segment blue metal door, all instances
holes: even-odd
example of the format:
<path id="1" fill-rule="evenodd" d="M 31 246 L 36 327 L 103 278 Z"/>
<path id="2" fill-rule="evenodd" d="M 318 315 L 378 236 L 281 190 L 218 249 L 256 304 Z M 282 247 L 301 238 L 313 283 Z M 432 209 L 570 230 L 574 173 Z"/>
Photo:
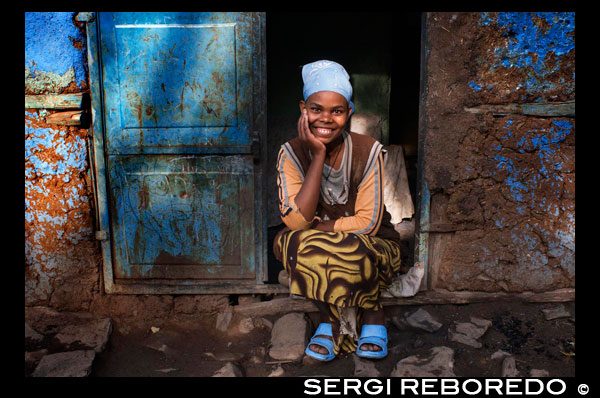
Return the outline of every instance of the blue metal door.
<path id="1" fill-rule="evenodd" d="M 259 143 L 264 134 L 262 121 L 265 100 L 262 79 L 264 14 L 248 13 L 98 13 L 98 27 L 104 121 L 104 144 L 114 285 L 142 286 L 138 289 L 116 289 L 129 292 L 211 292 L 215 289 L 189 289 L 204 285 L 261 284 L 264 277 L 266 223 L 263 219 L 262 176 Z"/>

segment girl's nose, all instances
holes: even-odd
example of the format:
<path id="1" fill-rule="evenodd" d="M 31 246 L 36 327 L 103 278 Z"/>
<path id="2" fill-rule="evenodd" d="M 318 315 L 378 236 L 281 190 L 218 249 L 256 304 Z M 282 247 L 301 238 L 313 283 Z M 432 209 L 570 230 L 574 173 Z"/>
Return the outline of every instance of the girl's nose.
<path id="1" fill-rule="evenodd" d="M 321 121 L 325 122 L 329 122 L 332 120 L 331 113 L 329 112 L 322 111 L 320 115 L 320 117 Z"/>

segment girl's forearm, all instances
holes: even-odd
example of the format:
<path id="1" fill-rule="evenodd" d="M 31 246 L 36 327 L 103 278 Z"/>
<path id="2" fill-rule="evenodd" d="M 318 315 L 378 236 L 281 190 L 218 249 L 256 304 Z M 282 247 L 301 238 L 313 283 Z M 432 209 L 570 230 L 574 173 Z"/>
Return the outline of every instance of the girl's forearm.
<path id="1" fill-rule="evenodd" d="M 296 204 L 306 221 L 313 220 L 319 199 L 321 179 L 323 171 L 323 167 L 325 159 L 325 152 L 314 154 L 314 155 L 305 177 L 303 184 L 295 199 Z"/>

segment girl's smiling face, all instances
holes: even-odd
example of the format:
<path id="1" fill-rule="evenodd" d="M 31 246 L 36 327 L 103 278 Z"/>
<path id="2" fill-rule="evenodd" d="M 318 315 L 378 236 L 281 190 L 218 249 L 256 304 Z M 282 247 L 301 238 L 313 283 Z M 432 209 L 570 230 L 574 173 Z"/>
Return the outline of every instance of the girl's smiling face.
<path id="1" fill-rule="evenodd" d="M 326 145 L 335 141 L 343 132 L 346 124 L 351 114 L 352 110 L 344 96 L 336 92 L 328 91 L 313 92 L 305 101 L 300 101 L 300 108 L 301 112 L 306 108 L 308 120 L 309 129 L 314 136 Z"/>

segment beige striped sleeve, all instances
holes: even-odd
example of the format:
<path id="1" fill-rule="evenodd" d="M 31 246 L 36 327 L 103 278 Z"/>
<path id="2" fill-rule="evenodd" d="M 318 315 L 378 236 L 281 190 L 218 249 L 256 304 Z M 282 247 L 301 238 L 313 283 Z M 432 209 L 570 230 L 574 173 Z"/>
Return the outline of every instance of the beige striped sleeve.
<path id="1" fill-rule="evenodd" d="M 304 180 L 297 166 L 282 147 L 279 152 L 277 163 L 277 182 L 278 190 L 280 215 L 282 220 L 289 229 L 296 230 L 306 229 L 312 224 L 312 220 L 308 222 L 304 217 L 295 203 L 295 199 L 302 186 Z"/>
<path id="2" fill-rule="evenodd" d="M 369 173 L 361 183 L 358 190 L 355 206 L 355 216 L 343 217 L 334 222 L 334 232 L 342 231 L 358 233 L 369 235 L 376 235 L 380 227 L 384 209 L 383 194 L 383 183 L 384 179 L 383 170 L 383 156 L 380 151 L 374 166 Z"/>

